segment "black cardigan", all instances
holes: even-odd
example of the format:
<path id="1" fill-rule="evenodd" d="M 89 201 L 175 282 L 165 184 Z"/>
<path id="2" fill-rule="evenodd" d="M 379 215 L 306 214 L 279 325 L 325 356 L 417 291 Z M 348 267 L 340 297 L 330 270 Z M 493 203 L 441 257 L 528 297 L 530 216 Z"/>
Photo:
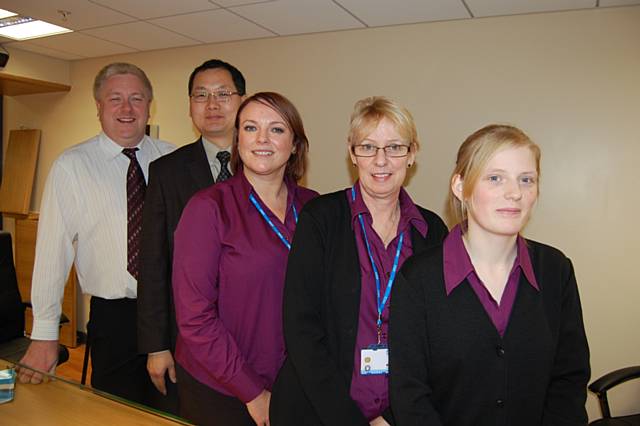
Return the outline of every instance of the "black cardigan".
<path id="1" fill-rule="evenodd" d="M 587 425 L 587 417 L 585 409 L 586 389 L 590 373 L 588 348 L 575 276 L 571 262 L 557 249 L 529 240 L 527 244 L 540 292 L 528 284 L 522 273 L 510 319 L 505 334 L 501 338 L 467 280 L 446 296 L 444 284 L 442 247 L 434 248 L 405 262 L 393 291 L 390 324 L 390 383 L 392 408 L 397 425 L 498 426 Z"/>
<path id="2" fill-rule="evenodd" d="M 288 357 L 277 378 L 272 391 L 270 410 L 271 425 L 312 426 L 353 426 L 369 424 L 349 394 L 354 361 L 354 353 L 359 314 L 361 278 L 357 247 L 351 221 L 351 210 L 344 190 L 316 198 L 308 203 L 301 212 L 289 257 L 284 292 L 284 334 L 288 353 Z M 427 235 L 424 239 L 417 230 L 411 229 L 412 253 L 418 253 L 441 243 L 447 233 L 446 225 L 434 212 L 417 207 L 429 226 Z M 391 419 L 388 411 L 384 417 Z"/>

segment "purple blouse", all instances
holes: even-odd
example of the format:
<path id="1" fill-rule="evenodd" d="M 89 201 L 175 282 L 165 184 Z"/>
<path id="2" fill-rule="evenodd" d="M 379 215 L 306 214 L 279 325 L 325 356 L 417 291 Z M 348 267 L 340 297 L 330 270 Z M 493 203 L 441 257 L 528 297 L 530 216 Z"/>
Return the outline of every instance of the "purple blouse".
<path id="1" fill-rule="evenodd" d="M 365 228 L 373 257 L 380 276 L 380 298 L 384 295 L 398 245 L 400 233 L 405 232 L 403 244 L 400 254 L 398 269 L 412 253 L 411 226 L 415 227 L 424 238 L 427 232 L 427 223 L 405 190 L 401 188 L 399 198 L 401 215 L 398 227 L 398 234 L 385 249 L 383 242 L 372 228 L 372 217 L 362 198 L 359 181 L 355 184 L 356 196 L 353 202 L 351 188 L 345 190 L 351 207 L 352 225 L 355 235 L 361 274 L 361 291 L 358 327 L 354 357 L 354 367 L 350 390 L 350 395 L 369 421 L 377 417 L 389 406 L 388 383 L 388 375 L 361 375 L 360 351 L 377 342 L 377 306 L 375 278 L 367 250 L 358 215 L 362 214 Z M 387 344 L 387 338 L 390 298 L 384 307 L 382 315 L 382 334 L 381 343 Z"/>
<path id="2" fill-rule="evenodd" d="M 249 195 L 253 194 L 269 218 L 290 243 L 295 229 L 294 208 L 299 213 L 305 203 L 316 196 L 316 192 L 299 186 L 293 181 L 286 180 L 288 190 L 286 215 L 284 224 L 265 206 L 242 172 L 226 181 L 209 187 L 196 193 L 186 205 L 175 233 L 175 243 L 173 265 L 173 291 L 179 333 L 176 346 L 176 361 L 195 378 L 220 393 L 236 397 L 245 403 L 251 401 L 265 388 L 269 391 L 286 356 L 282 328 L 282 300 L 288 249 L 250 201 Z"/>
<path id="3" fill-rule="evenodd" d="M 443 254 L 445 288 L 447 296 L 467 279 L 489 317 L 502 338 L 507 327 L 516 296 L 521 274 L 523 272 L 528 283 L 539 292 L 539 287 L 536 280 L 525 240 L 521 236 L 517 236 L 517 254 L 505 288 L 499 303 L 494 299 L 476 274 L 475 270 L 462 239 L 461 227 L 458 225 L 453 228 L 444 241 Z"/>

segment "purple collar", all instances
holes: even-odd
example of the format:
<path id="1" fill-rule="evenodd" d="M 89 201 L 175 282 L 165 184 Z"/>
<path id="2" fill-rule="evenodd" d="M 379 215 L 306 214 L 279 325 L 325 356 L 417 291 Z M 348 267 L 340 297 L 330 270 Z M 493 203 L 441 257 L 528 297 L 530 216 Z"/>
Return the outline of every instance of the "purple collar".
<path id="1" fill-rule="evenodd" d="M 248 180 L 241 169 L 239 172 L 228 179 L 232 183 L 236 181 L 240 181 L 238 187 L 241 195 L 236 199 L 246 200 L 246 206 L 247 212 L 258 212 L 249 200 L 249 195 L 253 193 L 260 203 L 264 205 L 261 199 Z M 292 179 L 286 176 L 285 175 L 284 181 L 288 191 L 287 198 L 287 214 L 292 207 L 298 187 L 297 183 Z"/>
<path id="2" fill-rule="evenodd" d="M 450 231 L 443 244 L 444 277 L 446 294 L 448 295 L 472 273 L 476 273 L 474 267 L 471 261 L 462 239 L 462 232 L 459 223 Z M 512 270 L 518 267 L 521 269 L 529 284 L 534 288 L 539 291 L 539 286 L 536 279 L 525 239 L 518 235 L 517 240 L 517 255 Z"/>
<path id="3" fill-rule="evenodd" d="M 398 227 L 398 234 L 408 229 L 410 224 L 421 234 L 423 238 L 427 235 L 428 225 L 416 206 L 404 188 L 401 186 L 399 195 L 400 209 L 401 216 Z M 357 216 L 362 213 L 364 221 L 370 224 L 372 223 L 371 215 L 362 197 L 359 179 L 354 185 L 356 195 L 355 199 L 352 203 L 352 189 L 348 188 L 346 192 L 351 208 L 351 213 L 352 227 L 359 226 Z"/>

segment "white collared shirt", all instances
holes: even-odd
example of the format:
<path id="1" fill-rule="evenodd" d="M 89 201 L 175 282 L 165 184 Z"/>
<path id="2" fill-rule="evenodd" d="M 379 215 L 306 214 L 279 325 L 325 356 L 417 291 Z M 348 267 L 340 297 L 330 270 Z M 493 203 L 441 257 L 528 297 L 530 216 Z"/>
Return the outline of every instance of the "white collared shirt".
<path id="1" fill-rule="evenodd" d="M 205 152 L 212 174 L 214 181 L 215 181 L 219 174 L 221 169 L 221 163 L 217 158 L 217 154 L 222 151 L 231 152 L 231 146 L 227 147 L 229 148 L 222 149 L 215 144 L 209 141 L 202 135 L 201 139 Z M 229 162 L 228 167 L 230 173 L 233 174 Z"/>
<path id="2" fill-rule="evenodd" d="M 35 260 L 32 282 L 32 300 L 34 319 L 32 340 L 54 340 L 58 338 L 59 321 L 64 288 L 72 263 L 75 263 L 79 283 L 84 293 L 107 299 L 135 298 L 137 294 L 137 283 L 127 270 L 127 207 L 126 176 L 130 161 L 122 152 L 122 147 L 103 133 L 68 149 L 59 156 L 51 167 L 45 186 L 39 219 Z M 173 145 L 145 136 L 138 146 L 137 157 L 146 179 L 149 163 L 174 149 Z"/>

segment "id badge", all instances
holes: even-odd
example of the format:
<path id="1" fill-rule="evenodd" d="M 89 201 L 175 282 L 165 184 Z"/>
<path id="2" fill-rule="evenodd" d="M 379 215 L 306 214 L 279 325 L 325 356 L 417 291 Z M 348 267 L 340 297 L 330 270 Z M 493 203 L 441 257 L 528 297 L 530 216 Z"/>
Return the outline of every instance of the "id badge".
<path id="1" fill-rule="evenodd" d="M 361 349 L 361 375 L 373 375 L 388 374 L 389 370 L 388 365 L 388 350 L 387 345 L 381 344 L 379 345 L 371 345 L 365 349 Z"/>

